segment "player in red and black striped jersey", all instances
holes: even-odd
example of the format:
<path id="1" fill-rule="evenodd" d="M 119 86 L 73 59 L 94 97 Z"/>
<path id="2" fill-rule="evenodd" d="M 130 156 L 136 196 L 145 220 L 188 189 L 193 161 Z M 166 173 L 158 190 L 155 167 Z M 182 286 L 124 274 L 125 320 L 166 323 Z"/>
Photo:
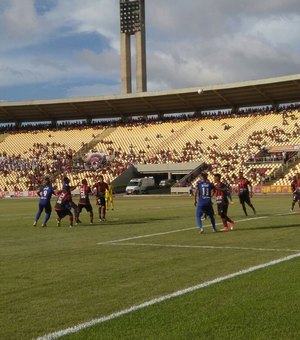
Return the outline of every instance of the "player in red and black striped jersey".
<path id="1" fill-rule="evenodd" d="M 223 231 L 227 231 L 229 230 L 228 226 L 228 222 L 230 225 L 230 229 L 232 230 L 234 226 L 234 221 L 228 217 L 227 213 L 228 213 L 229 200 L 228 197 L 228 187 L 225 183 L 221 182 L 221 175 L 219 174 L 215 174 L 214 177 L 214 184 L 215 188 L 214 190 L 214 194 L 216 198 L 218 213 L 222 220 L 223 224 Z"/>
<path id="2" fill-rule="evenodd" d="M 298 175 L 294 176 L 293 180 L 291 184 L 292 191 L 293 197 L 292 205 L 290 211 L 292 212 L 297 201 L 300 208 L 300 174 L 296 174 Z"/>
<path id="3" fill-rule="evenodd" d="M 243 175 L 243 172 L 239 172 L 239 177 L 237 181 L 238 187 L 238 193 L 240 202 L 242 206 L 244 212 L 246 216 L 248 216 L 246 208 L 245 203 L 252 208 L 252 209 L 255 215 L 256 213 L 256 211 L 252 203 L 251 204 L 252 190 L 252 185 L 250 181 L 246 179 Z M 249 189 L 250 187 L 250 191 Z"/>
<path id="4" fill-rule="evenodd" d="M 106 221 L 106 203 L 105 196 L 106 190 L 108 190 L 109 189 L 107 184 L 108 183 L 104 182 L 104 178 L 101 174 L 99 177 L 99 182 L 95 183 L 93 187 L 93 193 L 95 194 L 96 198 L 96 204 L 98 205 L 99 219 L 101 221 Z"/>
<path id="5" fill-rule="evenodd" d="M 73 202 L 72 197 L 72 192 L 75 188 L 76 190 L 76 186 L 70 186 L 70 180 L 69 178 L 65 176 L 63 179 L 63 184 L 62 189 L 68 191 L 71 196 L 70 205 L 73 210 L 74 210 L 74 214 L 76 222 L 76 224 L 81 223 L 81 222 L 78 218 L 78 209 L 77 205 Z"/>
<path id="6" fill-rule="evenodd" d="M 80 187 L 79 192 L 79 196 L 78 211 L 77 220 L 79 220 L 79 216 L 83 209 L 85 208 L 88 213 L 89 211 L 90 217 L 90 224 L 94 223 L 93 222 L 93 210 L 92 205 L 91 205 L 89 196 L 92 192 L 91 188 L 88 185 L 87 180 L 85 179 L 82 180 L 82 184 Z"/>
<path id="7" fill-rule="evenodd" d="M 71 194 L 68 190 L 62 189 L 64 190 L 59 191 L 57 195 L 58 196 L 55 207 L 55 211 L 56 211 L 58 216 L 57 221 L 57 226 L 61 226 L 61 221 L 64 217 L 68 215 L 69 216 L 70 226 L 71 228 L 73 225 L 73 215 L 71 210 L 71 206 L 72 198 Z"/>

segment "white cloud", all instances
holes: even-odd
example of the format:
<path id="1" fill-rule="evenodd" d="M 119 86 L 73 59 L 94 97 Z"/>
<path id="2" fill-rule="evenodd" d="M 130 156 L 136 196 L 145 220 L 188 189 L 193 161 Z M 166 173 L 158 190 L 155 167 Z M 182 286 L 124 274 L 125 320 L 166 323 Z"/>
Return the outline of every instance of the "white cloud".
<path id="1" fill-rule="evenodd" d="M 45 83 L 48 82 L 70 82 L 76 78 L 84 80 L 90 79 L 94 81 L 99 78 L 99 74 L 96 74 L 95 71 L 88 66 L 77 64 L 73 62 L 68 62 L 67 60 L 27 57 L 17 57 L 13 59 L 9 59 L 0 58 L 0 86 L 8 86 Z"/>
<path id="2" fill-rule="evenodd" d="M 118 0 L 84 0 L 86 1 L 78 0 L 64 0 L 58 2 L 58 5 L 52 11 L 47 13 L 46 16 L 47 20 L 55 27 L 60 27 L 65 26 L 70 28 L 73 32 L 82 33 L 96 32 L 106 37 L 113 48 L 119 49 L 119 4 Z"/>
<path id="3" fill-rule="evenodd" d="M 185 7 L 179 0 L 173 0 L 171 8 L 169 1 L 164 1 L 161 5 L 158 0 L 153 0 L 148 13 L 148 20 L 153 20 L 156 25 L 148 24 L 153 32 L 148 35 L 148 45 L 151 55 L 148 59 L 148 65 L 150 86 L 161 83 L 165 88 L 195 86 L 199 84 L 208 84 L 262 78 L 294 73 L 298 73 L 300 68 L 300 53 L 298 37 L 300 32 L 299 24 L 300 12 L 298 2 L 293 0 L 284 2 L 275 0 L 260 1 L 225 1 L 215 0 L 194 2 L 192 6 L 187 2 Z M 158 81 L 162 74 L 164 75 L 163 82 Z M 189 18 L 185 21 L 181 18 Z"/>
<path id="4" fill-rule="evenodd" d="M 94 52 L 90 50 L 85 49 L 77 53 L 77 58 L 79 63 L 82 64 L 88 65 L 94 70 L 103 74 L 110 74 L 114 76 L 118 76 L 119 72 L 119 62 L 120 56 L 113 50 L 106 50 L 99 54 Z"/>
<path id="5" fill-rule="evenodd" d="M 55 29 L 45 16 L 39 16 L 36 11 L 34 4 L 34 0 L 5 0 L 5 3 L 2 8 L 0 6 L 0 51 L 7 52 L 17 50 L 20 55 L 22 53 L 22 49 L 31 46 L 37 45 L 47 40 L 55 30 Z"/>
<path id="6" fill-rule="evenodd" d="M 121 90 L 120 84 L 111 85 L 105 84 L 94 84 L 92 85 L 81 86 L 77 86 L 70 88 L 67 92 L 67 97 L 79 97 L 94 96 L 107 95 L 120 94 L 120 90 Z"/>
<path id="7" fill-rule="evenodd" d="M 36 13 L 33 0 L 7 0 L 0 11 L 0 51 L 8 51 L 12 49 L 16 49 L 20 50 L 24 47 L 32 45 L 44 39 L 45 26 L 44 26 L 42 21 Z"/>
<path id="8" fill-rule="evenodd" d="M 38 28 L 39 24 L 35 11 L 34 7 L 33 0 L 21 0 L 23 1 L 15 0 L 10 0 L 10 6 L 5 9 L 4 10 L 1 16 L 1 21 L 3 26 L 7 29 L 6 33 L 9 33 L 12 37 L 21 38 L 30 34 L 34 33 Z"/>
<path id="9" fill-rule="evenodd" d="M 153 90 L 193 86 L 275 76 L 300 72 L 300 11 L 299 0 L 239 0 L 206 0 L 148 0 L 146 4 L 146 21 L 148 89 Z M 66 95 L 85 95 L 110 91 L 120 91 L 119 86 L 104 85 L 104 82 L 119 84 L 120 80 L 119 49 L 119 0 L 59 0 L 56 6 L 39 16 L 34 7 L 34 0 L 0 0 L 0 49 L 2 53 L 0 60 L 0 86 L 46 82 L 71 81 L 77 77 L 81 79 L 90 80 L 91 85 L 81 86 L 73 86 Z M 35 46 L 35 52 L 41 43 L 56 39 L 60 35 L 76 34 L 78 33 L 96 33 L 102 36 L 107 43 L 103 52 L 96 52 L 76 45 L 76 51 L 69 54 L 68 59 L 57 50 L 45 51 L 37 57 L 27 49 L 23 53 L 22 46 Z M 95 85 L 96 79 L 103 84 Z"/>
<path id="10" fill-rule="evenodd" d="M 57 79 L 61 79 L 65 73 L 60 70 L 56 69 L 51 66 L 41 62 L 33 63 L 32 60 L 23 58 L 6 59 L 0 58 L 0 76 L 1 86 L 8 86 L 32 84 L 50 81 L 54 81 Z"/>
<path id="11" fill-rule="evenodd" d="M 263 39 L 264 40 L 275 46 L 280 46 L 294 50 L 295 48 L 299 50 L 300 23 L 300 14 L 296 15 L 291 14 L 287 17 L 283 15 L 271 17 L 266 20 L 258 20 L 254 17 L 246 19 L 244 22 L 244 26 L 248 27 L 248 32 L 252 35 L 259 39 Z"/>

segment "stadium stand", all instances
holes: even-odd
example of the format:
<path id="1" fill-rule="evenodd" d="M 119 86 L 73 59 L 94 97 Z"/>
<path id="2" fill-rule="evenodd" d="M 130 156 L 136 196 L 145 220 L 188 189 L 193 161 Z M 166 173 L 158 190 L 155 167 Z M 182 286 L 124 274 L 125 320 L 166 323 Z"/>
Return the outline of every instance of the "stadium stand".
<path id="1" fill-rule="evenodd" d="M 297 160 L 297 152 L 269 152 L 270 147 L 300 146 L 300 112 L 297 107 L 284 107 L 275 112 L 270 109 L 241 111 L 236 114 L 225 113 L 208 113 L 201 116 L 179 116 L 161 119 L 140 119 L 124 122 L 114 121 L 88 126 L 63 126 L 53 129 L 48 127 L 12 129 L 12 131 L 2 131 L 0 142 L 0 190 L 26 190 L 36 188 L 44 175 L 50 174 L 56 178 L 56 185 L 60 187 L 62 175 L 68 174 L 72 184 L 78 184 L 83 178 L 87 178 L 90 184 L 96 181 L 98 175 L 103 174 L 106 179 L 112 180 L 133 164 L 183 163 L 193 161 L 200 161 L 209 164 L 214 172 L 220 172 L 228 183 L 234 184 L 238 171 L 243 170 L 246 176 L 252 179 L 253 184 L 263 184 L 272 181 L 279 185 L 289 185 L 291 177 L 300 170 L 300 166 Z M 84 160 L 85 154 L 94 152 L 106 154 L 106 163 L 96 163 L 86 164 Z M 285 163 L 293 164 L 289 170 Z M 279 173 L 281 178 L 277 179 Z"/>
<path id="2" fill-rule="evenodd" d="M 68 127 L 63 126 L 57 129 L 34 130 L 30 129 L 26 131 L 15 131 L 10 134 L 6 134 L 0 145 L 0 166 L 1 164 L 0 185 L 1 189 L 6 189 L 10 191 L 23 190 L 31 189 L 37 185 L 45 174 L 55 174 L 59 172 L 71 170 L 73 166 L 73 158 L 77 151 L 92 139 L 96 131 L 91 127 L 88 128 Z"/>

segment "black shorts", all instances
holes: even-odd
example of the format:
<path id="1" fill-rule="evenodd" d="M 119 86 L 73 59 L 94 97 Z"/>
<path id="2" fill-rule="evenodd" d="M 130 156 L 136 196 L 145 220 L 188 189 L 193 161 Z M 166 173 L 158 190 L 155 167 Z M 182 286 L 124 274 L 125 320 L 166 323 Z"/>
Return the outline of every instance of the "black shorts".
<path id="1" fill-rule="evenodd" d="M 96 203 L 97 205 L 102 206 L 106 206 L 106 204 L 105 197 L 98 197 Z"/>
<path id="2" fill-rule="evenodd" d="M 76 210 L 78 208 L 76 204 L 72 201 L 70 201 L 70 206 L 74 209 Z"/>
<path id="3" fill-rule="evenodd" d="M 71 216 L 72 216 L 72 214 L 71 210 L 67 209 L 63 209 L 65 210 L 56 210 L 58 217 L 62 219 L 63 218 L 68 215 Z"/>
<path id="4" fill-rule="evenodd" d="M 293 202 L 295 202 L 300 201 L 300 192 L 294 192 L 293 195 Z"/>
<path id="5" fill-rule="evenodd" d="M 221 218 L 225 218 L 227 216 L 228 208 L 228 204 L 220 203 L 217 204 L 218 212 L 218 213 Z"/>
<path id="6" fill-rule="evenodd" d="M 249 192 L 241 192 L 243 193 L 239 193 L 239 199 L 241 204 L 248 203 L 246 204 L 251 204 L 251 201 Z"/>
<path id="7" fill-rule="evenodd" d="M 51 214 L 52 208 L 50 202 L 47 202 L 45 205 L 41 204 L 39 205 L 39 209 L 42 211 L 44 209 L 46 214 Z"/>
<path id="8" fill-rule="evenodd" d="M 78 204 L 78 213 L 80 214 L 84 208 L 85 208 L 87 212 L 92 212 L 93 210 L 93 209 L 90 203 L 88 204 Z"/>

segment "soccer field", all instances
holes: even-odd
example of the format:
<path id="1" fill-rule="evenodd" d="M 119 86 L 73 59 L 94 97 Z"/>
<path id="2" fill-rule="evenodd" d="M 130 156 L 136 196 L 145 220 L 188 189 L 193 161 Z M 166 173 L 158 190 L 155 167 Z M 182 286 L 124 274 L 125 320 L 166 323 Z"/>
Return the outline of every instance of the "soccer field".
<path id="1" fill-rule="evenodd" d="M 0 201 L 0 253 L 1 269 L 0 292 L 0 339 L 31 339 L 41 337 L 51 339 L 54 332 L 66 339 L 300 339 L 300 214 L 297 206 L 294 214 L 289 213 L 291 196 L 254 196 L 253 202 L 257 210 L 257 216 L 248 208 L 249 218 L 245 217 L 235 196 L 228 215 L 236 221 L 235 231 L 212 233 L 208 220 L 204 222 L 205 232 L 200 235 L 197 231 L 195 221 L 195 208 L 191 197 L 135 197 L 115 199 L 116 210 L 107 212 L 107 223 L 96 222 L 90 226 L 88 215 L 84 211 L 81 216 L 82 224 L 73 228 L 68 228 L 68 220 L 64 219 L 60 228 L 56 226 L 54 211 L 47 228 L 32 226 L 37 207 L 37 199 L 9 199 Z"/>

